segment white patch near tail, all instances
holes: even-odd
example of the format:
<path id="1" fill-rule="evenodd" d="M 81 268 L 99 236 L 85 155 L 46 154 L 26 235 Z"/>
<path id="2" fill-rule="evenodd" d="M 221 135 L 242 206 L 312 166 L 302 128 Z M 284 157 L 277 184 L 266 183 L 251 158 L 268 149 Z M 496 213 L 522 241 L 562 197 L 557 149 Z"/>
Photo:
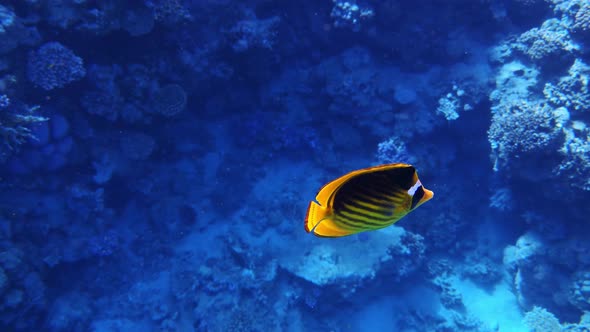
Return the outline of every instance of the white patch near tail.
<path id="1" fill-rule="evenodd" d="M 415 193 L 422 185 L 420 181 L 421 180 L 417 180 L 417 182 L 408 190 L 408 194 L 413 197 Z"/>

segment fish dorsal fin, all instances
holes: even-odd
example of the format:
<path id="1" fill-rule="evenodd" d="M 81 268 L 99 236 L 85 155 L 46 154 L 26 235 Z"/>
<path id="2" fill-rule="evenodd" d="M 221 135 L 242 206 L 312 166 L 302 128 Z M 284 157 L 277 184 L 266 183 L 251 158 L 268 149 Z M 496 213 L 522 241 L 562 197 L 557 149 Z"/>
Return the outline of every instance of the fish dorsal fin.
<path id="1" fill-rule="evenodd" d="M 322 187 L 316 196 L 316 200 L 321 206 L 326 207 L 328 206 L 336 191 L 340 187 L 349 180 L 359 175 L 368 173 L 377 172 L 390 169 L 399 168 L 414 167 L 410 165 L 402 163 L 396 163 L 394 164 L 387 164 L 381 165 L 365 168 L 348 173 L 330 182 Z"/>

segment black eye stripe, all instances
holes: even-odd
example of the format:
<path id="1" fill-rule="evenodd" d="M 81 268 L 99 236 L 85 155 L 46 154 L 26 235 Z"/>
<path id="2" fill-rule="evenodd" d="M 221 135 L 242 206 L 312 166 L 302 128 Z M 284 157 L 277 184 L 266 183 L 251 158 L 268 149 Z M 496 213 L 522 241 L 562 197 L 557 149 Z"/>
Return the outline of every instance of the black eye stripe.
<path id="1" fill-rule="evenodd" d="M 416 190 L 412 199 L 411 208 L 413 210 L 423 197 L 425 193 L 423 187 L 424 186 L 419 186 L 417 190 Z"/>

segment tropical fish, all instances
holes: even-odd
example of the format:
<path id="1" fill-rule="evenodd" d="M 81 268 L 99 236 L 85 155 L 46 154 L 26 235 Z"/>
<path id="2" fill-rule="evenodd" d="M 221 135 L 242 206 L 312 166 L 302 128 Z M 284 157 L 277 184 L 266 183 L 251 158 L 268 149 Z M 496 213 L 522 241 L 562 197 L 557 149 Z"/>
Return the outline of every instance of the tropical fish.
<path id="1" fill-rule="evenodd" d="M 366 231 L 379 229 L 392 225 L 407 214 L 433 197 L 434 193 L 424 188 L 419 179 L 416 170 L 412 165 L 399 163 L 376 166 L 353 171 L 334 180 L 323 186 L 319 191 L 314 201 L 310 202 L 305 220 L 305 230 L 321 237 L 342 237 Z"/>

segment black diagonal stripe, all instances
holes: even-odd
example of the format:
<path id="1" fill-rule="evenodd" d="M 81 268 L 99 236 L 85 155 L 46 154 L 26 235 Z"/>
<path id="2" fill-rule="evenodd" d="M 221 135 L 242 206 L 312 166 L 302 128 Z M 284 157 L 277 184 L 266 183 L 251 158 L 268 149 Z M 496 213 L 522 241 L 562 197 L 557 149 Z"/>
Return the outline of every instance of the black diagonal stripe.
<path id="1" fill-rule="evenodd" d="M 338 215 L 340 215 L 344 216 L 348 219 L 355 222 L 360 224 L 375 225 L 381 225 L 385 223 L 388 223 L 391 219 L 392 218 L 383 219 L 379 219 L 359 213 L 355 211 L 349 210 L 341 210 L 343 211 L 339 211 Z"/>
<path id="2" fill-rule="evenodd" d="M 385 220 L 381 222 L 373 222 L 366 220 L 368 219 L 362 218 L 358 219 L 358 216 L 350 214 L 349 211 L 342 211 L 338 214 L 341 218 L 345 218 L 349 220 L 354 220 L 360 224 L 361 224 L 367 228 L 378 228 L 387 226 L 392 224 L 392 220 Z"/>
<path id="3" fill-rule="evenodd" d="M 378 194 L 387 196 L 391 196 L 404 191 L 401 187 L 391 184 L 383 183 L 379 185 L 367 185 L 363 187 L 363 189 L 371 191 L 373 191 Z"/>
<path id="4" fill-rule="evenodd" d="M 390 208 L 392 204 L 391 203 L 391 198 L 387 198 L 383 197 L 383 198 L 363 192 L 359 191 L 352 195 L 343 199 L 342 201 L 347 202 L 353 201 L 357 202 L 361 202 L 375 205 L 378 209 L 385 210 Z"/>
<path id="5" fill-rule="evenodd" d="M 389 224 L 389 221 L 379 222 L 372 222 L 368 221 L 366 217 L 360 217 L 350 211 L 341 211 L 336 215 L 338 215 L 339 219 L 345 219 L 349 222 L 353 222 L 360 227 L 366 226 L 367 227 L 382 227 L 385 225 Z"/>
<path id="6" fill-rule="evenodd" d="M 359 187 L 359 188 L 349 192 L 344 192 L 342 196 L 343 198 L 346 197 L 355 195 L 356 193 L 360 193 L 370 197 L 374 197 L 375 199 L 390 202 L 392 197 L 392 196 L 391 192 L 387 192 L 382 188 Z"/>
<path id="7" fill-rule="evenodd" d="M 414 194 L 412 198 L 411 209 L 414 209 L 423 197 L 425 193 L 423 187 L 424 186 L 419 186 L 419 187 Z"/>
<path id="8" fill-rule="evenodd" d="M 364 205 L 360 202 L 355 200 L 342 202 L 341 210 L 348 210 L 352 207 L 359 211 L 354 212 L 360 214 L 364 213 L 374 219 L 380 219 L 371 215 L 374 214 L 382 216 L 386 216 L 390 214 L 392 209 L 385 208 L 381 209 L 374 209 L 370 207 Z"/>
<path id="9" fill-rule="evenodd" d="M 358 230 L 363 229 L 363 226 L 366 226 L 364 222 L 365 221 L 360 221 L 353 219 L 350 218 L 339 213 L 336 214 L 337 218 L 334 220 L 338 223 L 341 223 L 347 227 L 351 230 Z"/>
<path id="10" fill-rule="evenodd" d="M 388 211 L 382 210 L 384 211 L 371 210 L 361 204 L 360 206 L 357 202 L 352 201 L 348 202 L 344 202 L 340 205 L 338 209 L 335 209 L 335 212 L 349 212 L 360 217 L 357 218 L 362 218 L 362 220 L 367 220 L 365 219 L 372 220 L 370 219 L 381 220 L 379 219 L 385 220 L 388 213 Z M 372 214 L 380 215 L 378 216 L 373 216 Z M 355 207 L 355 210 L 351 209 Z M 360 211 L 354 211 L 358 209 Z M 384 217 L 378 217 L 382 215 Z"/>
<path id="11" fill-rule="evenodd" d="M 363 194 L 360 193 L 356 195 L 358 196 L 353 200 L 360 203 L 359 204 L 363 203 L 367 204 L 374 205 L 374 207 L 364 207 L 367 209 L 380 213 L 384 211 L 385 211 L 385 213 L 393 208 L 393 205 L 391 201 L 382 200 L 371 196 L 367 196 Z"/>
<path id="12" fill-rule="evenodd" d="M 349 220 L 344 220 L 341 215 L 337 215 L 339 216 L 336 218 L 335 218 L 334 222 L 338 224 L 339 223 L 343 225 L 341 227 L 348 229 L 346 230 L 351 230 L 355 231 L 361 229 L 362 229 L 362 225 L 356 224 L 352 222 Z"/>
<path id="13" fill-rule="evenodd" d="M 382 216 L 375 216 L 370 214 L 370 213 L 353 210 L 349 208 L 345 207 L 344 208 L 336 212 L 341 213 L 347 213 L 350 217 L 361 222 L 367 223 L 371 223 L 371 219 L 377 222 L 386 222 L 392 219 L 391 218 L 390 216 L 387 216 L 382 213 L 379 214 Z"/>
<path id="14" fill-rule="evenodd" d="M 391 195 L 388 194 L 383 191 L 379 191 L 367 188 L 359 188 L 357 192 L 358 193 L 364 195 L 364 196 L 374 198 L 374 199 L 379 201 L 390 202 L 391 200 Z"/>
<path id="15" fill-rule="evenodd" d="M 372 195 L 367 193 L 366 195 L 364 191 L 359 193 L 360 196 L 355 196 L 348 198 L 342 201 L 355 200 L 372 204 L 376 205 L 385 210 L 389 210 L 395 208 L 395 206 L 402 204 L 405 198 L 404 194 L 400 192 L 386 195 L 382 196 Z M 366 200 L 363 195 L 367 196 Z"/>
<path id="16" fill-rule="evenodd" d="M 375 208 L 370 207 L 364 205 L 372 203 L 369 200 L 365 199 L 361 196 L 357 196 L 355 197 L 350 197 L 346 199 L 341 200 L 337 206 L 335 206 L 336 209 L 343 208 L 347 205 L 356 207 L 365 210 L 369 212 L 381 214 L 387 214 L 390 205 L 382 205 L 384 206 L 379 205 Z"/>

